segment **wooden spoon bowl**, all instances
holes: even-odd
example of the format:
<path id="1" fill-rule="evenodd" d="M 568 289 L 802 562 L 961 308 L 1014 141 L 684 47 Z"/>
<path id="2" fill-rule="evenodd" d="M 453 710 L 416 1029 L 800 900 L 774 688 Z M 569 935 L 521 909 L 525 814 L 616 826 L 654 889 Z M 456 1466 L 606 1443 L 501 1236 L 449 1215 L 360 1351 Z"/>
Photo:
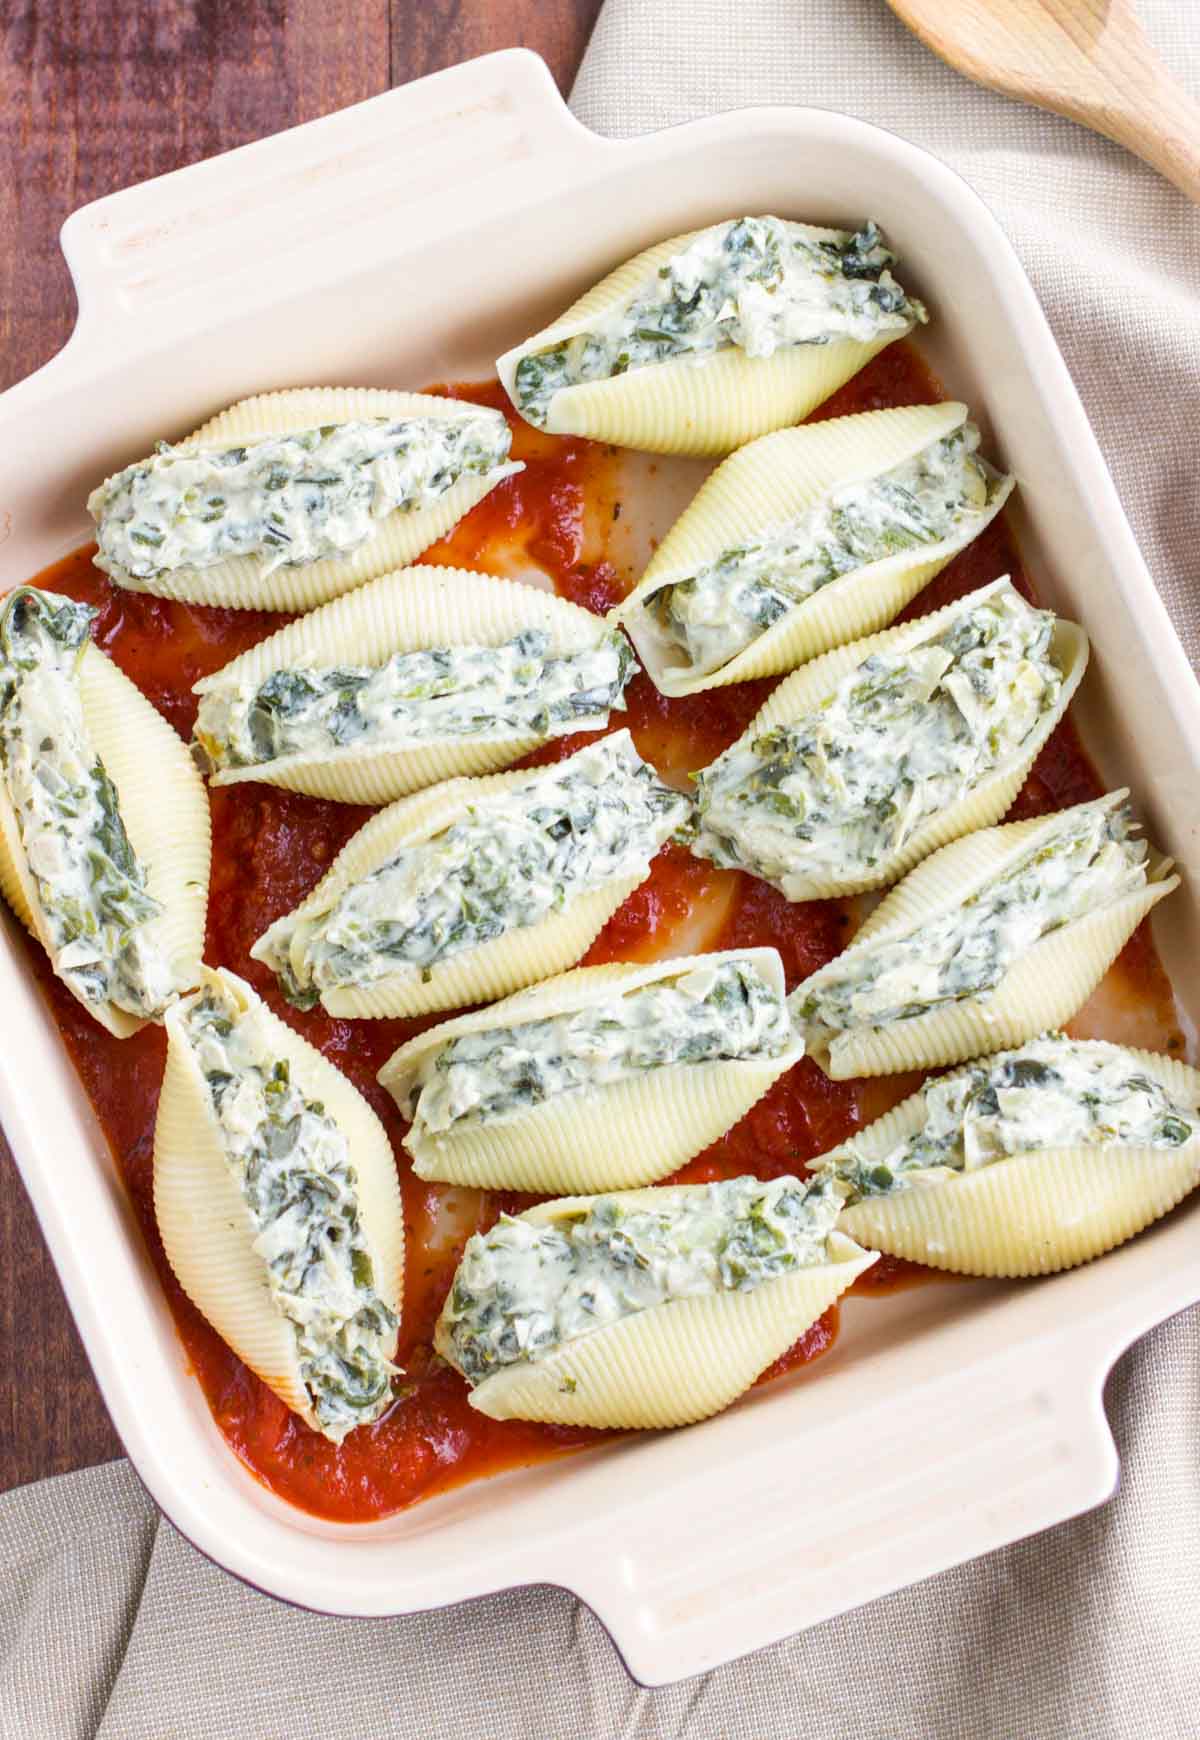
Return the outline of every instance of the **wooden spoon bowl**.
<path id="1" fill-rule="evenodd" d="M 1109 137 L 1144 159 L 1192 199 L 1200 202 L 1200 107 L 1183 92 L 1150 46 L 1130 0 L 888 0 L 893 10 L 933 52 L 966 76 L 1004 94 L 1062 114 Z"/>

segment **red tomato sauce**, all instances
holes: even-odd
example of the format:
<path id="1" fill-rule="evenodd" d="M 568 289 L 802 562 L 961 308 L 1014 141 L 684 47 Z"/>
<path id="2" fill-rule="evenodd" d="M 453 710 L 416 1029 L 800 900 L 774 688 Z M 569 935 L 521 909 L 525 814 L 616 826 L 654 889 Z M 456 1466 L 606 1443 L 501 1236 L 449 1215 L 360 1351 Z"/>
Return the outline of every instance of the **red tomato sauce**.
<path id="1" fill-rule="evenodd" d="M 163 1256 L 152 1212 L 150 1155 L 166 1040 L 158 1028 L 118 1042 L 92 1022 L 30 942 L 29 956 L 128 1186 L 193 1370 L 229 1446 L 267 1487 L 310 1513 L 347 1522 L 381 1518 L 450 1485 L 593 1443 L 596 1432 L 488 1420 L 468 1407 L 466 1384 L 431 1352 L 431 1333 L 466 1238 L 534 1199 L 423 1183 L 412 1175 L 402 1141 L 406 1126 L 374 1076 L 397 1045 L 432 1021 L 348 1021 L 292 1009 L 248 949 L 270 922 L 297 904 L 370 811 L 247 784 L 212 789 L 213 863 L 206 959 L 247 977 L 273 1009 L 343 1069 L 380 1115 L 393 1141 L 405 1205 L 407 1255 L 397 1400 L 386 1416 L 335 1446 L 297 1420 L 222 1342 L 181 1292 Z M 513 416 L 514 454 L 527 468 L 501 485 L 422 560 L 511 573 L 514 560 L 543 569 L 562 595 L 593 611 L 605 612 L 629 585 L 605 559 L 585 559 L 595 531 L 620 513 L 619 455 L 602 444 L 543 435 Z M 766 884 L 665 847 L 646 881 L 608 923 L 586 958 L 589 962 L 651 958 L 672 952 L 672 938 L 700 914 L 708 927 L 695 949 L 773 944 L 782 956 L 789 989 L 844 947 L 856 922 L 851 902 L 790 904 Z M 120 591 L 93 566 L 89 547 L 40 574 L 37 583 L 97 606 L 96 639 L 186 738 L 196 714 L 191 685 L 282 624 L 277 614 L 193 607 Z M 782 1078 L 737 1126 L 675 1176 L 680 1183 L 795 1172 L 881 1111 L 862 1084 L 831 1082 L 807 1059 Z M 741 733 L 776 679 L 669 701 L 641 674 L 629 689 L 627 723 L 646 758 L 666 761 L 665 744 L 684 738 L 691 766 L 702 767 Z M 940 399 L 940 388 L 912 347 L 895 343 L 821 409 L 819 417 Z M 1031 815 L 1098 795 L 1102 789 L 1069 722 L 1059 727 L 1035 766 L 1012 814 Z M 920 614 L 1008 571 L 1029 592 L 1008 527 L 998 521 L 921 594 L 907 614 Z M 1162 1014 L 1164 1045 L 1178 1047 L 1171 993 L 1145 928 L 1113 969 Z M 826 1313 L 760 1381 L 809 1363 L 829 1351 L 837 1335 L 837 1307 Z M 877 1294 L 932 1277 L 917 1266 L 884 1257 L 857 1286 Z M 494 384 L 442 390 L 509 410 Z M 583 739 L 553 743 L 540 759 L 561 758 Z"/>

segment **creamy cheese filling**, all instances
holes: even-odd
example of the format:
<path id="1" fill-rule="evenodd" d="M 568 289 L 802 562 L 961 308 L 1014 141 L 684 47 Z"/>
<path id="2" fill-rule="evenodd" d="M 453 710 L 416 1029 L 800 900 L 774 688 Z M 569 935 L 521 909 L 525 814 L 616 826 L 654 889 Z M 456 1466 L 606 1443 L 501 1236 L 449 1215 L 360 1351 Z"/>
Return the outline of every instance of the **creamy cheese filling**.
<path id="1" fill-rule="evenodd" d="M 531 628 L 499 646 L 466 645 L 397 653 L 380 667 L 332 667 L 306 661 L 272 673 L 259 685 L 228 683 L 203 694 L 194 735 L 209 770 L 258 766 L 286 757 L 327 755 L 340 750 L 372 750 L 439 738 L 527 736 L 544 739 L 570 732 L 604 727 L 611 709 L 622 706 L 624 689 L 637 664 L 625 638 L 609 632 L 596 645 L 561 654 L 551 653 L 546 632 Z"/>
<path id="2" fill-rule="evenodd" d="M 782 994 L 761 975 L 751 960 L 706 964 L 561 1016 L 460 1035 L 426 1057 L 418 1084 L 413 1126 L 434 1134 L 509 1117 L 564 1094 L 607 1085 L 671 1065 L 779 1056 L 794 1040 Z"/>
<path id="3" fill-rule="evenodd" d="M 1128 803 L 1114 809 L 1089 803 L 1061 813 L 1054 827 L 1006 870 L 988 880 L 957 907 L 933 917 L 902 936 L 864 945 L 822 971 L 795 1011 L 809 1029 L 830 1032 L 881 1026 L 919 1016 L 941 1004 L 987 992 L 1041 939 L 1068 924 L 1109 907 L 1146 886 L 1146 842 L 1131 837 L 1136 827 Z"/>
<path id="4" fill-rule="evenodd" d="M 504 1215 L 490 1231 L 469 1239 L 444 1314 L 453 1362 L 473 1386 L 509 1365 L 543 1358 L 580 1337 L 672 1300 L 751 1290 L 776 1277 L 827 1261 L 828 1240 L 843 1202 L 835 1186 L 783 1176 L 766 1183 L 747 1177 L 709 1184 L 693 1194 L 667 1189 L 656 1191 L 653 1209 L 603 1196 L 542 1226 Z"/>
<path id="5" fill-rule="evenodd" d="M 1174 1148 L 1200 1135 L 1200 1109 L 1177 1101 L 1143 1067 L 1138 1057 L 1124 1050 L 1053 1035 L 926 1082 L 923 1091 L 923 1127 L 877 1161 L 866 1161 L 840 1149 L 829 1156 L 826 1165 L 861 1194 L 882 1194 L 914 1184 L 943 1182 L 949 1173 L 966 1174 L 1014 1155 L 1048 1149 L 1092 1146 Z"/>
<path id="6" fill-rule="evenodd" d="M 0 613 L 0 764 L 56 972 L 87 1005 L 112 1004 L 137 1018 L 158 1016 L 177 990 L 170 964 L 146 928 L 164 909 L 147 891 L 145 871 L 128 839 L 114 785 L 89 740 L 79 683 L 79 667 L 96 613 L 90 607 L 26 586 L 11 594 Z"/>
<path id="7" fill-rule="evenodd" d="M 564 387 L 613 377 L 681 356 L 697 361 L 732 346 L 752 357 L 768 357 L 780 348 L 847 338 L 868 342 L 886 333 L 901 334 L 928 317 L 922 305 L 907 295 L 889 271 L 895 260 L 874 223 L 868 222 L 858 233 L 836 232 L 834 239 L 817 240 L 795 224 L 770 216 L 726 221 L 701 232 L 637 288 L 629 299 L 575 337 L 520 360 L 513 387 L 518 407 L 530 421 L 544 426 L 552 398 Z"/>
<path id="8" fill-rule="evenodd" d="M 711 674 L 729 662 L 789 611 L 827 585 L 857 569 L 920 546 L 971 533 L 986 512 L 1002 477 L 977 454 L 979 431 L 967 423 L 889 471 L 839 487 L 804 514 L 725 551 L 688 578 L 665 585 L 645 600 L 661 631 L 695 675 Z"/>
<path id="9" fill-rule="evenodd" d="M 1029 607 L 1007 584 L 974 605 L 967 603 L 944 629 L 907 650 L 874 654 L 845 676 L 817 711 L 733 746 L 697 777 L 699 825 L 694 851 L 720 865 L 743 868 L 781 886 L 792 875 L 846 880 L 869 875 L 881 860 L 900 849 L 927 818 L 962 799 L 1025 743 L 1057 701 L 1063 679 L 1049 652 L 1054 615 Z"/>
<path id="10" fill-rule="evenodd" d="M 254 952 L 279 974 L 284 993 L 303 1008 L 331 987 L 366 985 L 406 965 L 427 970 L 454 954 L 547 917 L 577 895 L 644 871 L 657 849 L 688 817 L 688 800 L 659 781 L 624 730 L 589 745 L 553 767 L 536 770 L 519 783 L 481 797 L 464 818 L 421 844 L 403 848 L 368 876 L 347 888 L 324 912 L 302 920 L 280 919 L 261 939 Z"/>
<path id="11" fill-rule="evenodd" d="M 294 1330 L 302 1380 L 324 1433 L 338 1443 L 354 1427 L 377 1419 L 389 1406 L 395 1366 L 388 1359 L 399 1320 L 376 1291 L 371 1255 L 361 1230 L 356 1178 L 345 1136 L 319 1102 L 308 1100 L 290 1079 L 288 1062 L 274 1056 L 251 1020 L 222 992 L 209 988 L 188 1010 L 182 1028 L 204 1078 L 229 1169 L 240 1189 L 255 1231 L 254 1249 L 263 1261 L 272 1302 Z"/>
<path id="12" fill-rule="evenodd" d="M 264 435 L 222 448 L 187 451 L 160 442 L 155 457 L 125 468 L 92 493 L 87 506 L 97 524 L 97 564 L 116 579 L 143 582 L 181 568 L 202 569 L 233 558 L 254 557 L 261 574 L 350 554 L 373 536 L 380 520 L 393 512 L 426 509 L 464 478 L 475 476 L 497 481 L 522 468 L 507 462 L 512 434 L 501 412 L 466 405 L 448 417 L 373 418 L 343 422 L 297 432 Z"/>

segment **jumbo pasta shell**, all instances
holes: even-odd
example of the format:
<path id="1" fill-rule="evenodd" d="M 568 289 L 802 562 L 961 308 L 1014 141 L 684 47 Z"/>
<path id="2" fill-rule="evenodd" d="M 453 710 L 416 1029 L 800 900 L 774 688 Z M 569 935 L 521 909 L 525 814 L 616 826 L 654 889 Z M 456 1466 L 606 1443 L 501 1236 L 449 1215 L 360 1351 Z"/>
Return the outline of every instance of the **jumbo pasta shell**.
<path id="1" fill-rule="evenodd" d="M 79 669 L 80 694 L 88 737 L 114 784 L 129 841 L 145 873 L 147 891 L 165 910 L 145 928 L 169 963 L 177 989 L 184 992 L 200 981 L 210 871 L 211 831 L 208 801 L 201 780 L 181 739 L 130 679 L 91 642 L 84 649 Z M 41 912 L 37 888 L 28 870 L 17 821 L 4 781 L 0 781 L 0 890 L 24 926 L 49 950 L 50 937 Z M 109 1003 L 97 1007 L 80 999 L 89 1013 L 117 1038 L 127 1038 L 147 1023 Z"/>
<path id="2" fill-rule="evenodd" d="M 1172 1209 L 1200 1180 L 1200 1137 L 1174 1148 L 1091 1146 L 1042 1150 L 1013 1156 L 973 1171 L 910 1184 L 889 1194 L 865 1197 L 843 1211 L 838 1224 L 844 1231 L 886 1253 L 945 1270 L 981 1276 L 1020 1277 L 1051 1273 L 1083 1263 L 1121 1244 Z M 841 1149 L 868 1161 L 880 1159 L 922 1127 L 922 1096 L 918 1091 Z M 1200 1073 L 1164 1055 L 1132 1050 L 1128 1053 L 1174 1097 L 1200 1107 Z M 1091 1041 L 1113 1052 L 1128 1049 Z"/>
<path id="3" fill-rule="evenodd" d="M 849 339 L 781 348 L 768 357 L 753 358 L 734 348 L 696 359 L 676 358 L 601 381 L 578 384 L 559 391 L 549 405 L 545 427 L 552 433 L 579 435 L 645 451 L 702 455 L 725 454 L 759 435 L 803 419 L 896 338 L 911 327 L 865 342 Z M 703 232 L 693 231 L 652 246 L 615 270 L 571 306 L 557 321 L 497 359 L 496 371 L 517 410 L 515 372 L 522 359 L 585 332 L 620 307 L 672 256 Z M 797 224 L 817 240 L 840 239 L 846 232 Z"/>
<path id="4" fill-rule="evenodd" d="M 1064 715 L 1081 681 L 1088 662 L 1089 644 L 1085 631 L 1073 622 L 1058 618 L 1051 637 L 1051 655 L 1063 678 L 1058 700 L 1020 747 L 973 790 L 921 824 L 899 850 L 883 855 L 871 875 L 841 879 L 795 872 L 782 884 L 788 900 L 797 901 L 844 896 L 892 884 L 937 848 L 999 820 L 1013 803 L 1037 755 Z M 935 634 L 967 604 L 977 605 L 1009 582 L 1005 576 L 931 614 L 832 650 L 798 669 L 775 689 L 738 742 L 747 743 L 774 726 L 787 725 L 815 710 L 848 674 L 875 654 L 902 652 Z"/>
<path id="5" fill-rule="evenodd" d="M 271 673 L 304 663 L 382 665 L 397 653 L 460 645 L 501 645 L 529 627 L 545 630 L 552 654 L 567 654 L 597 645 L 606 637 L 603 623 L 593 614 L 538 587 L 459 569 L 426 566 L 383 575 L 286 626 L 194 686 L 201 697 L 227 686 L 257 688 Z M 521 759 L 544 740 L 536 735 L 422 738 L 407 745 L 365 749 L 355 745 L 318 755 L 292 755 L 255 766 L 219 769 L 211 778 L 215 786 L 255 780 L 316 797 L 377 806 L 454 776 L 483 774 Z"/>
<path id="6" fill-rule="evenodd" d="M 527 1191 L 539 1194 L 589 1193 L 628 1189 L 666 1177 L 728 1130 L 805 1052 L 799 1041 L 778 1057 L 671 1065 L 591 1089 L 570 1092 L 505 1117 L 436 1133 L 415 1125 L 404 1139 L 418 1177 L 467 1186 Z M 658 961 L 646 966 L 612 965 L 581 968 L 537 985 L 487 1009 L 435 1026 L 397 1050 L 380 1071 L 378 1080 L 411 1118 L 422 1066 L 431 1054 L 461 1035 L 553 1018 L 606 1002 L 612 997 L 700 967 L 750 959 L 781 995 L 784 988 L 781 962 L 773 949 L 752 949 Z"/>
<path id="7" fill-rule="evenodd" d="M 649 873 L 649 864 L 642 872 L 566 901 L 562 909 L 536 924 L 509 932 L 449 957 L 427 970 L 409 964 L 367 985 L 354 988 L 333 988 L 323 993 L 320 1002 L 331 1015 L 362 1018 L 403 1017 L 494 1000 L 575 964 L 607 921 Z M 286 923 L 313 917 L 327 910 L 349 886 L 369 875 L 403 848 L 420 844 L 460 821 L 480 798 L 528 780 L 528 772 L 512 772 L 452 780 L 399 802 L 380 812 L 352 837 L 309 896 L 286 918 Z M 250 951 L 253 959 L 269 961 L 270 929 Z"/>
<path id="8" fill-rule="evenodd" d="M 654 594 L 673 582 L 685 580 L 726 552 L 772 528 L 802 517 L 834 490 L 893 469 L 963 425 L 968 407 L 954 402 L 869 412 L 769 434 L 734 453 L 712 474 L 661 543 L 637 588 L 610 614 L 627 629 L 647 672 L 663 694 L 681 696 L 790 670 L 829 649 L 882 628 L 996 516 L 1011 492 L 1014 480 L 1005 477 L 995 486 L 986 510 L 955 536 L 861 566 L 824 586 L 794 606 L 739 653 L 712 673 L 696 675 L 647 607 Z"/>
<path id="9" fill-rule="evenodd" d="M 526 1419 L 556 1424 L 635 1429 L 663 1428 L 688 1424 L 716 1413 L 737 1399 L 878 1257 L 835 1231 L 828 1241 L 828 1262 L 776 1277 L 751 1290 L 675 1300 L 647 1309 L 572 1341 L 545 1358 L 500 1369 L 470 1391 L 471 1406 L 493 1419 Z M 539 1205 L 520 1218 L 542 1223 L 590 1200 L 582 1198 Z M 434 1343 L 445 1358 L 452 1351 L 443 1320 L 439 1320 Z M 622 1203 L 654 1205 L 650 1193 L 622 1193 Z"/>
<path id="10" fill-rule="evenodd" d="M 1143 918 L 1180 883 L 1168 859 L 1149 858 L 1147 886 L 1048 933 L 1022 955 L 990 991 L 942 1004 L 918 1016 L 888 1024 L 809 1036 L 809 1050 L 829 1076 L 837 1080 L 932 1068 L 1019 1046 L 1037 1035 L 1063 1026 L 1082 1006 Z M 797 1018 L 804 1001 L 822 982 L 838 975 L 871 945 L 907 935 L 922 924 L 962 904 L 983 885 L 1023 858 L 1061 819 L 1055 814 L 983 830 L 940 849 L 918 866 L 875 909 L 847 950 L 796 988 L 789 1000 Z M 1129 794 L 1123 790 L 1099 800 L 1096 807 L 1117 808 Z"/>
<path id="11" fill-rule="evenodd" d="M 377 523 L 374 534 L 350 554 L 295 567 L 282 566 L 263 576 L 254 557 L 237 557 L 203 568 L 182 568 L 144 580 L 122 575 L 116 581 L 121 587 L 195 604 L 285 611 L 306 611 L 373 578 L 408 564 L 449 530 L 502 480 L 498 474 L 490 478 L 471 476 L 453 485 L 430 507 L 407 512 L 397 509 Z M 451 418 L 463 410 L 463 402 L 438 396 L 367 388 L 308 387 L 261 394 L 239 401 L 201 426 L 176 446 L 182 452 L 268 435 L 381 416 Z M 506 477 L 522 467 L 512 463 L 502 470 Z"/>
<path id="12" fill-rule="evenodd" d="M 290 1408 L 316 1430 L 321 1429 L 302 1379 L 293 1328 L 272 1303 L 263 1260 L 253 1248 L 254 1226 L 239 1186 L 228 1165 L 204 1079 L 180 1026 L 186 1005 L 176 1005 L 167 1016 L 168 1053 L 154 1137 L 154 1199 L 156 1218 L 168 1260 L 187 1296 L 233 1350 Z M 347 1139 L 355 1174 L 361 1232 L 371 1257 L 377 1294 L 399 1316 L 402 1300 L 404 1225 L 395 1161 L 383 1126 L 358 1091 L 323 1055 L 272 1014 L 244 981 L 222 968 L 205 974 L 206 982 L 219 987 L 252 1016 L 274 1055 L 288 1062 L 293 1082 L 310 1098 L 321 1102 Z"/>

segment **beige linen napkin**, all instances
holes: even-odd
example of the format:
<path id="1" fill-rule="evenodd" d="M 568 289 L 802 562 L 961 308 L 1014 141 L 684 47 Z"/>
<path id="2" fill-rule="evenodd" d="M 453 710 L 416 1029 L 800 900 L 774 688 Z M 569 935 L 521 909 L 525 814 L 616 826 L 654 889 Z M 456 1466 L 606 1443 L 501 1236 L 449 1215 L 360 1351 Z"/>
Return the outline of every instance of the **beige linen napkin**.
<path id="1" fill-rule="evenodd" d="M 759 1655 L 678 1686 L 648 1693 L 631 1682 L 598 1622 L 564 1591 L 537 1588 L 395 1621 L 337 1621 L 283 1607 L 211 1567 L 154 1513 L 127 1464 L 114 1464 L 0 1496 L 0 1736 L 5 1740 L 328 1740 L 439 1736 L 451 1740 L 946 1740 L 1194 1740 L 1200 1727 L 1200 1316 L 1193 1312 L 1154 1331 L 1117 1366 L 1106 1397 L 1124 1471 L 1119 1496 L 1092 1514 L 829 1623 Z M 1200 213 L 1132 158 L 1075 127 L 976 90 L 939 65 L 872 0 L 608 0 L 572 99 L 582 119 L 602 132 L 627 134 L 753 101 L 809 102 L 867 117 L 930 147 L 960 170 L 997 212 L 1025 260 L 1084 396 L 1132 520 L 1190 653 L 1200 656 L 1200 511 L 1194 477 L 1200 434 Z M 1200 86 L 1200 21 L 1192 0 L 1141 0 L 1152 36 L 1184 82 Z"/>

